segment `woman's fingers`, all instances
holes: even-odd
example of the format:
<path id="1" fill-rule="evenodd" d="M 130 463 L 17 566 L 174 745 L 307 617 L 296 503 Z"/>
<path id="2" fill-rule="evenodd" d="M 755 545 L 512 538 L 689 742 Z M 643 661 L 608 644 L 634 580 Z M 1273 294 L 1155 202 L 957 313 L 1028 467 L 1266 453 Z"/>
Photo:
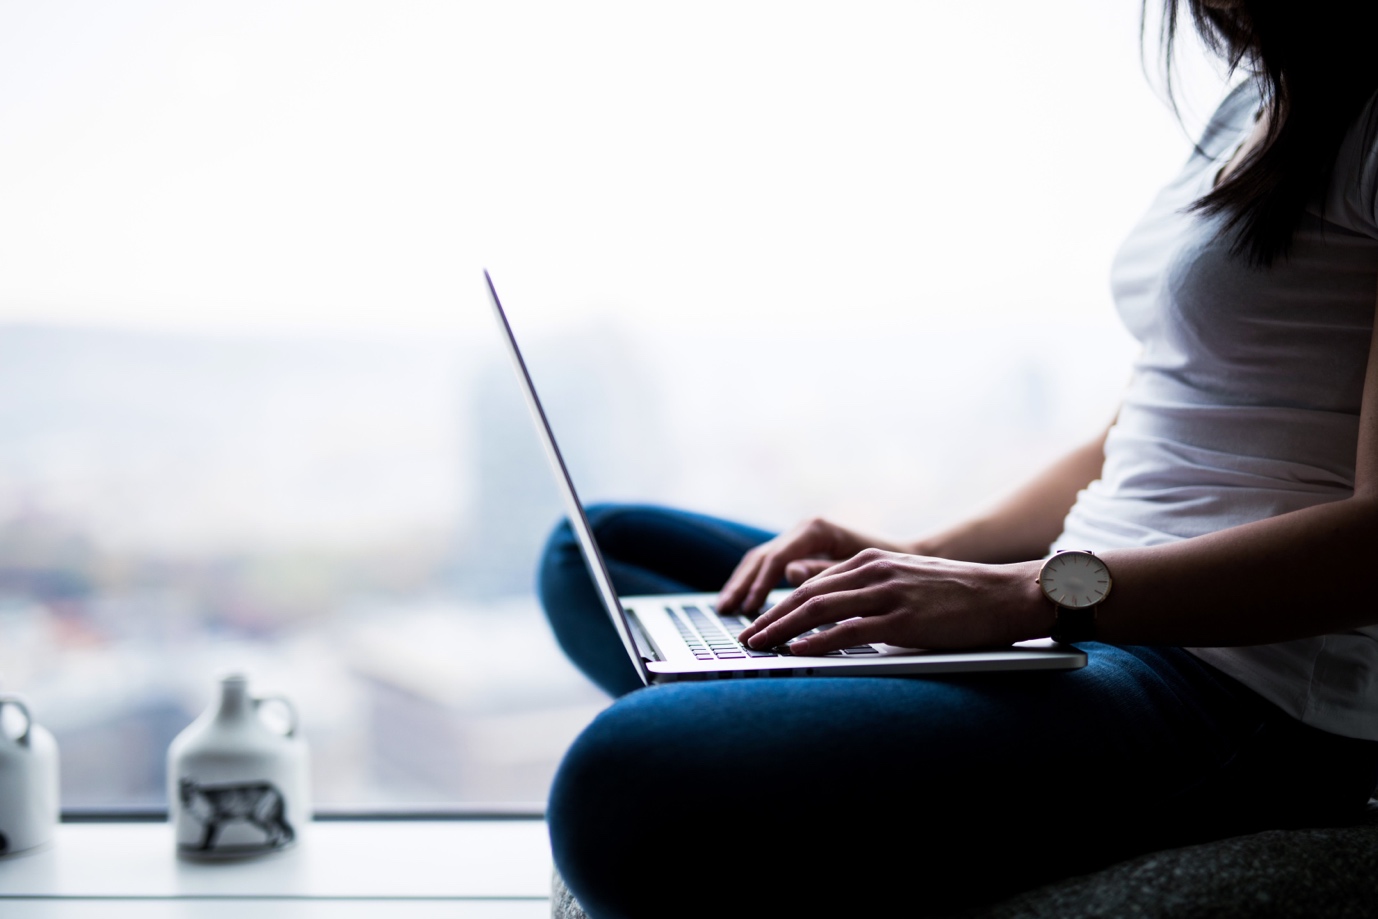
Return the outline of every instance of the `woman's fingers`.
<path id="1" fill-rule="evenodd" d="M 742 602 L 742 609 L 749 612 L 761 609 L 769 593 L 783 578 L 785 568 L 791 559 L 784 551 L 766 556 L 756 571 L 755 576 Z"/>
<path id="2" fill-rule="evenodd" d="M 747 551 L 720 592 L 717 601 L 718 610 L 727 612 L 736 608 L 744 597 L 747 588 L 754 580 L 755 574 L 764 546 L 759 546 Z"/>
<path id="3" fill-rule="evenodd" d="M 790 626 L 804 625 L 791 631 L 786 628 L 772 628 L 778 622 L 791 616 L 798 610 L 811 602 L 839 592 L 860 590 L 883 583 L 893 571 L 885 553 L 879 550 L 868 549 L 845 561 L 831 564 L 808 580 L 780 602 L 760 616 L 739 635 L 739 639 L 755 648 L 773 647 L 826 621 L 835 622 L 859 613 L 849 613 L 830 620 L 817 620 L 813 618 L 819 610 L 832 610 L 831 606 L 814 604 L 810 616 L 790 620 Z M 759 640 L 755 637 L 768 630 L 769 634 Z"/>
<path id="4" fill-rule="evenodd" d="M 796 609 L 806 600 L 818 593 L 816 589 L 806 593 L 802 585 L 772 607 L 759 615 L 738 636 L 740 641 L 746 642 L 753 637 L 780 619 L 791 613 Z M 759 645 L 755 647 L 767 647 L 767 645 Z"/>
<path id="5" fill-rule="evenodd" d="M 726 612 L 739 608 L 750 613 L 760 608 L 770 590 L 780 581 L 787 563 L 818 553 L 827 540 L 827 529 L 830 525 L 820 520 L 813 520 L 795 527 L 790 531 L 748 551 L 731 576 L 719 596 L 719 611 Z"/>
<path id="6" fill-rule="evenodd" d="M 834 559 L 806 559 L 790 562 L 785 569 L 785 577 L 790 584 L 796 587 L 838 564 Z"/>
<path id="7" fill-rule="evenodd" d="M 791 652 L 798 655 L 820 655 L 846 648 L 886 641 L 888 636 L 898 627 L 899 614 L 893 612 L 880 615 L 864 616 L 843 621 L 832 628 L 794 641 L 789 644 Z"/>
<path id="8" fill-rule="evenodd" d="M 861 603 L 862 592 L 874 587 L 881 578 L 876 571 L 864 567 L 841 571 L 832 570 L 809 581 L 759 617 L 738 638 L 759 649 L 777 646 L 812 628 L 875 611 L 882 600 L 876 596 L 865 597 L 869 607 Z"/>
<path id="9" fill-rule="evenodd" d="M 790 645 L 790 650 L 800 653 L 812 653 L 812 646 L 801 645 L 797 650 L 792 642 L 801 635 L 820 627 L 827 627 L 830 632 L 842 627 L 833 624 L 878 612 L 878 599 L 871 590 L 849 590 L 820 595 L 804 602 L 802 606 L 759 631 L 751 641 L 752 648 L 776 648 L 781 645 Z M 846 644 L 837 648 L 846 648 Z"/>
<path id="10" fill-rule="evenodd" d="M 750 550 L 743 558 L 719 594 L 717 602 L 718 610 L 725 613 L 738 609 L 745 611 L 752 611 L 760 607 L 759 601 L 753 605 L 751 601 L 751 591 L 758 580 L 762 569 L 767 566 L 774 555 L 781 551 L 778 538 Z"/>
<path id="11" fill-rule="evenodd" d="M 797 596 L 798 590 L 785 597 L 780 603 L 758 615 L 738 636 L 738 640 L 745 643 L 749 642 L 751 638 L 773 623 L 793 610 L 802 602 L 802 598 Z M 767 647 L 765 644 L 758 647 Z"/>
<path id="12" fill-rule="evenodd" d="M 741 632 L 738 639 L 756 650 L 788 644 L 792 652 L 803 655 L 821 654 L 858 644 L 881 642 L 907 647 L 950 649 L 1006 644 L 1047 632 L 1035 632 L 1002 612 L 1008 605 L 1027 602 L 1036 562 L 1007 565 L 984 565 L 911 555 L 871 548 L 815 574 Z"/>
<path id="13" fill-rule="evenodd" d="M 758 611 L 770 593 L 786 575 L 794 584 L 827 569 L 828 564 L 809 563 L 790 576 L 790 565 L 817 558 L 836 559 L 855 552 L 863 542 L 857 535 L 818 517 L 800 524 L 787 533 L 777 537 L 749 551 L 730 577 L 718 597 L 719 611 L 726 612 L 738 609 L 748 612 Z"/>
<path id="14" fill-rule="evenodd" d="M 862 568 L 894 557 L 896 553 L 876 548 L 866 548 L 844 559 L 830 563 L 829 568 L 814 574 L 810 580 L 822 576 L 830 577 L 845 572 Z"/>

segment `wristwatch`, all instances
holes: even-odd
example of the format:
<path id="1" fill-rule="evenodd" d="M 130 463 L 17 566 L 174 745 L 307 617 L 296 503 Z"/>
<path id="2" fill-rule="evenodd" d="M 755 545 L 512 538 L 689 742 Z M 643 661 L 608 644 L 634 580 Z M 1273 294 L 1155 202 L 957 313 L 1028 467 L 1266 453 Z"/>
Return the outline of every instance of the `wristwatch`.
<path id="1" fill-rule="evenodd" d="M 1113 580 L 1106 564 L 1089 550 L 1065 550 L 1056 553 L 1044 562 L 1037 581 L 1043 593 L 1056 607 L 1056 621 L 1050 636 L 1056 641 L 1064 643 L 1094 640 L 1096 632 L 1096 608 L 1109 594 Z"/>

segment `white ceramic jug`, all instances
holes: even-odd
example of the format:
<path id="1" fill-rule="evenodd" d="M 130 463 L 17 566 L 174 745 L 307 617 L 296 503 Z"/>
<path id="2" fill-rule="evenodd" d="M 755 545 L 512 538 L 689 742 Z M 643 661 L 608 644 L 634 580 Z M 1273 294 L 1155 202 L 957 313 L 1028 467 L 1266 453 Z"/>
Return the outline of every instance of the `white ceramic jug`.
<path id="1" fill-rule="evenodd" d="M 217 858 L 251 855 L 285 848 L 297 841 L 310 817 L 309 766 L 306 743 L 297 733 L 296 711 L 285 697 L 251 697 L 246 677 L 236 674 L 221 679 L 219 699 L 173 741 L 168 752 L 168 788 L 170 812 L 179 852 L 190 857 Z M 289 717 L 286 731 L 275 730 L 261 716 L 260 708 L 272 702 L 284 706 Z"/>
<path id="2" fill-rule="evenodd" d="M 59 762 L 56 742 L 48 731 L 33 722 L 27 706 L 20 697 L 0 694 L 0 856 L 39 846 L 52 840 L 59 818 Z M 16 735 L 3 729 L 4 713 L 7 708 L 22 714 L 23 727 Z"/>

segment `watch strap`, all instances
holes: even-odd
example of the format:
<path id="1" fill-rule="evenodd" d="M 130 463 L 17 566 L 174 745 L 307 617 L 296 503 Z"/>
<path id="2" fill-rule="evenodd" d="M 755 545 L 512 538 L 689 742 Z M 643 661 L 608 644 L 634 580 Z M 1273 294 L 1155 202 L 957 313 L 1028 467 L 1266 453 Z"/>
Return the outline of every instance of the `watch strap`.
<path id="1" fill-rule="evenodd" d="M 1069 643 L 1095 640 L 1096 628 L 1096 606 L 1077 608 L 1064 607 L 1059 605 L 1056 611 L 1056 620 L 1051 632 L 1052 640 L 1061 643 Z"/>

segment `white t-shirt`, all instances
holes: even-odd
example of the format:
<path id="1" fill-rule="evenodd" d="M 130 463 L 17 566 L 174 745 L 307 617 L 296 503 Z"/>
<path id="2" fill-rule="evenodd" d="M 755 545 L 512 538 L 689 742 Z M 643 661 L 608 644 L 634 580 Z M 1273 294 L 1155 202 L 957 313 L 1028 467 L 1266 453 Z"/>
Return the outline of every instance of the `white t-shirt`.
<path id="1" fill-rule="evenodd" d="M 1353 495 L 1360 404 L 1378 293 L 1378 97 L 1371 99 L 1342 144 L 1327 193 L 1316 197 L 1295 236 L 1289 256 L 1269 269 L 1255 269 L 1228 254 L 1229 243 L 1217 237 L 1221 220 L 1183 211 L 1210 189 L 1217 173 L 1253 128 L 1260 99 L 1248 83 L 1228 95 L 1180 176 L 1162 191 L 1115 257 L 1111 280 L 1118 313 L 1142 347 L 1118 418 L 1107 439 L 1102 477 L 1080 493 L 1053 548 L 1098 550 L 1165 544 Z M 1378 626 L 1263 646 L 1187 649 L 1308 724 L 1344 736 L 1378 740 Z M 1377 585 L 1373 594 L 1356 600 L 1378 609 Z"/>

